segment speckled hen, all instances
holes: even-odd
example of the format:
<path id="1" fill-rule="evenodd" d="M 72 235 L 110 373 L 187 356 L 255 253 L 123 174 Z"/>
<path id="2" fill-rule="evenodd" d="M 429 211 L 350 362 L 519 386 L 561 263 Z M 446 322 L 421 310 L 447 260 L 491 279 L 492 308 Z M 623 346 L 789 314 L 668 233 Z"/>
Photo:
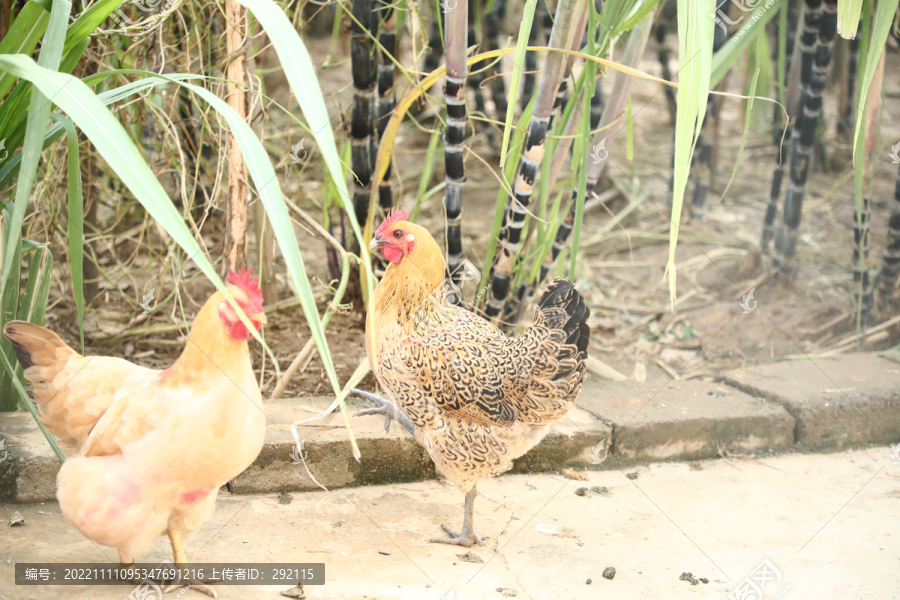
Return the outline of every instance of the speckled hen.
<path id="1" fill-rule="evenodd" d="M 367 355 L 379 383 L 394 399 L 396 406 L 378 396 L 354 390 L 377 405 L 358 414 L 384 414 L 388 427 L 391 417 L 399 421 L 424 446 L 440 471 L 465 495 L 464 524 L 460 534 L 443 524 L 450 537 L 435 538 L 430 541 L 470 546 L 483 539 L 474 532 L 472 509 L 478 481 L 511 469 L 512 462 L 539 442 L 546 433 L 549 424 L 562 418 L 575 402 L 583 383 L 589 334 L 587 322 L 590 312 L 572 284 L 563 278 L 553 282 L 541 298 L 531 328 L 515 337 L 508 337 L 480 316 L 452 303 L 453 290 L 445 280 L 446 267 L 441 249 L 426 230 L 407 221 L 406 211 L 393 210 L 377 230 L 369 248 L 379 249 L 390 263 L 369 304 L 366 329 Z"/>
<path id="2" fill-rule="evenodd" d="M 247 468 L 262 450 L 266 428 L 260 391 L 253 371 L 247 341 L 251 334 L 220 291 L 210 297 L 194 319 L 183 354 L 171 367 L 161 371 L 138 366 L 120 358 L 79 355 L 50 330 L 22 321 L 9 322 L 3 331 L 13 345 L 40 411 L 40 420 L 55 437 L 69 457 L 59 470 L 57 495 L 63 516 L 88 538 L 101 545 L 117 548 L 123 565 L 133 563 L 133 557 L 146 551 L 159 535 L 168 532 L 176 564 L 187 563 L 181 536 L 193 534 L 213 514 L 219 488 Z M 248 271 L 228 275 L 228 290 L 255 328 L 266 321 L 260 289 Z M 216 597 L 215 590 L 202 582 L 191 582 L 194 589 Z"/>

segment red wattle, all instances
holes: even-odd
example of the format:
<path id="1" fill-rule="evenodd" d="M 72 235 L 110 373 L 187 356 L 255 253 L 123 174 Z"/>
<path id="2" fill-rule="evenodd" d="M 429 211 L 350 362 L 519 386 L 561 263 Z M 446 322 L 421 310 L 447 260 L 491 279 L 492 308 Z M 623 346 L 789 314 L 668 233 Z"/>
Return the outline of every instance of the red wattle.
<path id="1" fill-rule="evenodd" d="M 236 341 L 241 342 L 247 340 L 250 336 L 249 332 L 246 328 L 241 321 L 236 321 L 230 328 L 229 335 Z"/>
<path id="2" fill-rule="evenodd" d="M 382 250 L 384 257 L 388 260 L 393 263 L 398 263 L 401 259 L 403 255 L 403 251 L 391 246 L 384 246 Z"/>

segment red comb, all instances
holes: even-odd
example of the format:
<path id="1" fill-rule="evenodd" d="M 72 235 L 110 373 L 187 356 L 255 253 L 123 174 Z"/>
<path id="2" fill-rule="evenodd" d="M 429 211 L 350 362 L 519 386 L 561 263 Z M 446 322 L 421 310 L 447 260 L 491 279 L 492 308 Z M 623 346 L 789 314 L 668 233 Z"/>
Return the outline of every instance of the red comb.
<path id="1" fill-rule="evenodd" d="M 262 309 L 263 301 L 263 296 L 258 284 L 258 277 L 252 277 L 252 269 L 246 268 L 236 272 L 232 269 L 227 278 L 227 282 L 236 286 L 245 292 L 249 300 L 249 307 L 251 310 L 258 311 Z"/>
<path id="2" fill-rule="evenodd" d="M 382 223 L 375 232 L 375 236 L 378 236 L 386 232 L 387 229 L 393 224 L 398 221 L 407 220 L 409 216 L 406 210 L 395 206 L 388 214 Z"/>

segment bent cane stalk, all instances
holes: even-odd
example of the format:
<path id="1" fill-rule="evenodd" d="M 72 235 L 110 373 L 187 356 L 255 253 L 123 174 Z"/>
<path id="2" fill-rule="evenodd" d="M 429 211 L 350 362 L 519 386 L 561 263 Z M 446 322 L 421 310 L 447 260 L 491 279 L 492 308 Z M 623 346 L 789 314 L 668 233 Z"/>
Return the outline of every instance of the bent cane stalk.
<path id="1" fill-rule="evenodd" d="M 486 316 L 498 324 L 512 284 L 511 276 L 521 243 L 523 230 L 537 173 L 544 155 L 544 145 L 556 96 L 563 74 L 565 54 L 554 52 L 548 55 L 537 92 L 537 96 L 512 194 L 508 199 L 504 215 L 504 226 L 499 244 L 498 261 L 494 270 L 492 294 L 486 305 Z M 584 1 L 562 0 L 557 7 L 556 20 L 551 35 L 550 48 L 562 48 L 568 44 L 571 29 L 576 25 L 575 21 L 580 17 L 580 11 L 576 13 L 576 3 L 580 7 Z"/>
<path id="2" fill-rule="evenodd" d="M 631 75 L 617 71 L 607 105 L 600 118 L 598 124 L 600 129 L 593 139 L 594 148 L 604 147 L 607 154 L 613 146 L 616 134 L 628 124 L 624 123 L 618 127 L 612 127 L 616 120 L 620 118 L 625 110 L 633 79 Z M 549 273 L 555 270 L 555 264 L 572 231 L 576 214 L 578 187 L 572 189 L 572 196 L 568 213 L 558 230 L 550 251 L 542 265 L 538 285 L 545 280 Z M 622 57 L 622 64 L 627 66 L 636 65 L 642 56 L 648 40 L 653 20 L 653 12 L 649 17 L 637 25 L 631 32 Z M 586 194 L 592 194 L 607 164 L 606 160 L 589 160 L 585 155 L 586 185 Z"/>

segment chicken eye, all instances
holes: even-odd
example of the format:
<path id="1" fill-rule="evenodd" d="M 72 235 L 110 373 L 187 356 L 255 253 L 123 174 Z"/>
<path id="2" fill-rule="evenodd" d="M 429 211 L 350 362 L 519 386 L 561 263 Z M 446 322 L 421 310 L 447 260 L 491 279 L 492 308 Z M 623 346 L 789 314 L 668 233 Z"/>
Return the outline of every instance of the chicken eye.
<path id="1" fill-rule="evenodd" d="M 400 239 L 403 235 L 403 231 L 401 230 L 394 230 L 393 234 L 395 238 Z"/>

